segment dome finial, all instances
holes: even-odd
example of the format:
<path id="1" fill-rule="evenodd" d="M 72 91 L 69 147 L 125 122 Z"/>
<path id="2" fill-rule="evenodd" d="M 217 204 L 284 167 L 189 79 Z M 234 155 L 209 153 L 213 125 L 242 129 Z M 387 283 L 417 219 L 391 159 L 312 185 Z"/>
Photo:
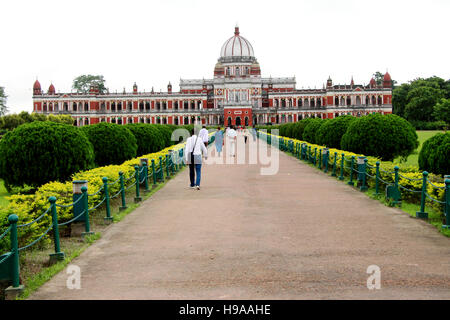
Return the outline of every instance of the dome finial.
<path id="1" fill-rule="evenodd" d="M 235 35 L 238 36 L 240 34 L 239 29 L 239 27 L 237 23 L 236 22 L 235 31 Z"/>

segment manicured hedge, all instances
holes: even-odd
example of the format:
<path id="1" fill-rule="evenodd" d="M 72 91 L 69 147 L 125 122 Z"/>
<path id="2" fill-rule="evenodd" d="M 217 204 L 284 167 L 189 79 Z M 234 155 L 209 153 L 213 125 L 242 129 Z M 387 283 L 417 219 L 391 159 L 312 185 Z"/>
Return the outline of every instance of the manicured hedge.
<path id="1" fill-rule="evenodd" d="M 113 164 L 119 164 L 136 156 L 138 147 L 136 139 L 132 132 L 125 126 L 116 124 L 103 122 L 101 123 L 81 127 L 81 129 L 87 136 L 94 148 L 95 158 L 95 162 L 97 166 L 101 166 Z"/>
<path id="2" fill-rule="evenodd" d="M 341 140 L 343 136 L 347 130 L 350 123 L 357 118 L 350 115 L 345 115 L 326 121 L 321 125 L 316 134 L 316 143 L 320 145 L 324 145 L 330 148 L 340 148 Z"/>
<path id="3" fill-rule="evenodd" d="M 307 141 L 311 143 L 316 143 L 316 134 L 319 129 L 321 126 L 324 120 L 323 120 L 319 118 L 315 118 L 311 120 L 310 120 L 305 127 L 302 136 L 303 140 Z"/>
<path id="4" fill-rule="evenodd" d="M 419 158 L 418 160 L 420 169 L 423 170 L 443 175 L 447 175 L 450 174 L 450 131 L 445 133 L 438 133 L 424 142 L 421 150 L 419 154 Z"/>
<path id="5" fill-rule="evenodd" d="M 137 152 L 137 156 L 150 153 L 159 151 L 165 147 L 163 135 L 154 125 L 139 123 L 133 124 L 127 124 L 126 127 L 132 132 L 136 139 L 138 147 Z"/>
<path id="6" fill-rule="evenodd" d="M 94 153 L 92 145 L 84 133 L 74 126 L 47 121 L 38 121 L 24 124 L 5 134 L 0 141 L 0 177 L 5 181 L 5 185 L 8 190 L 13 186 L 25 186 L 38 187 L 50 181 L 66 181 L 73 173 L 94 167 Z"/>
<path id="7" fill-rule="evenodd" d="M 346 132 L 342 137 L 341 144 L 341 149 L 348 150 L 354 152 L 378 157 L 384 160 L 391 161 L 398 156 L 406 157 L 416 149 L 419 145 L 417 133 L 412 125 L 406 120 L 396 115 L 391 114 L 387 115 L 375 114 L 365 116 L 361 117 L 351 122 Z"/>

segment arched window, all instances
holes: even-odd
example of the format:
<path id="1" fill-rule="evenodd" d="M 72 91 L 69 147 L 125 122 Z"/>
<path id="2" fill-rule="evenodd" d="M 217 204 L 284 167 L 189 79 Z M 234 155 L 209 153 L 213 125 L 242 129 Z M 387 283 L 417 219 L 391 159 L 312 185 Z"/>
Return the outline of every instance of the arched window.
<path id="1" fill-rule="evenodd" d="M 375 105 L 376 105 L 376 100 L 375 96 L 372 96 L 372 103 L 370 104 Z"/>
<path id="2" fill-rule="evenodd" d="M 281 99 L 281 107 L 284 108 L 286 107 L 286 103 L 285 99 Z"/>
<path id="3" fill-rule="evenodd" d="M 116 104 L 117 103 L 113 102 L 111 104 L 111 111 L 116 111 Z"/>
<path id="4" fill-rule="evenodd" d="M 87 125 L 89 125 L 89 119 L 87 118 L 85 118 L 84 124 Z"/>
<path id="5" fill-rule="evenodd" d="M 84 111 L 89 111 L 89 106 L 87 102 L 85 102 L 84 107 Z"/>
<path id="6" fill-rule="evenodd" d="M 322 103 L 322 99 L 320 98 L 318 99 L 317 100 L 317 107 L 321 107 Z"/>
<path id="7" fill-rule="evenodd" d="M 66 102 L 64 102 L 64 111 L 68 111 L 68 103 Z"/>
<path id="8" fill-rule="evenodd" d="M 309 98 L 306 98 L 304 101 L 304 105 L 305 107 L 309 107 L 310 106 L 309 102 Z"/>
<path id="9" fill-rule="evenodd" d="M 352 105 L 351 104 L 351 98 L 349 95 L 346 100 L 347 107 L 348 106 Z"/>
<path id="10" fill-rule="evenodd" d="M 236 76 L 240 76 L 240 71 L 239 67 L 236 67 Z"/>
<path id="11" fill-rule="evenodd" d="M 245 67 L 245 74 L 248 75 L 249 73 L 249 68 L 247 67 Z"/>
<path id="12" fill-rule="evenodd" d="M 357 106 L 361 105 L 361 98 L 358 96 L 356 96 L 356 105 L 359 105 Z"/>
<path id="13" fill-rule="evenodd" d="M 139 110 L 142 111 L 144 110 L 144 103 L 141 101 L 139 104 Z"/>
<path id="14" fill-rule="evenodd" d="M 105 107 L 105 102 L 102 102 L 101 105 L 101 111 L 105 111 L 106 105 Z"/>
<path id="15" fill-rule="evenodd" d="M 145 107 L 146 111 L 150 110 L 150 102 L 146 101 L 148 102 L 145 102 Z"/>
<path id="16" fill-rule="evenodd" d="M 46 112 L 47 112 L 47 104 L 48 103 L 44 102 L 43 107 L 43 111 Z"/>
<path id="17" fill-rule="evenodd" d="M 111 121 L 111 123 L 116 123 L 116 118 L 112 118 Z"/>
<path id="18" fill-rule="evenodd" d="M 337 97 L 335 97 L 334 101 L 335 99 L 335 106 L 339 106 L 339 98 Z"/>
<path id="19" fill-rule="evenodd" d="M 303 102 L 301 98 L 298 99 L 298 105 L 297 103 L 298 107 L 302 107 L 303 106 Z"/>
<path id="20" fill-rule="evenodd" d="M 72 107 L 73 111 L 77 111 L 77 103 L 73 102 Z"/>
<path id="21" fill-rule="evenodd" d="M 380 95 L 378 98 L 378 105 L 382 105 L 382 98 Z"/>
<path id="22" fill-rule="evenodd" d="M 315 107 L 315 100 L 313 99 L 311 99 L 310 104 L 311 107 Z"/>
<path id="23" fill-rule="evenodd" d="M 118 102 L 117 107 L 117 111 L 121 111 L 122 109 L 122 102 Z"/>
<path id="24" fill-rule="evenodd" d="M 48 110 L 51 112 L 53 112 L 53 105 L 54 104 L 50 103 L 49 104 Z"/>
<path id="25" fill-rule="evenodd" d="M 230 67 L 227 67 L 226 71 L 226 75 L 229 76 L 230 76 Z"/>

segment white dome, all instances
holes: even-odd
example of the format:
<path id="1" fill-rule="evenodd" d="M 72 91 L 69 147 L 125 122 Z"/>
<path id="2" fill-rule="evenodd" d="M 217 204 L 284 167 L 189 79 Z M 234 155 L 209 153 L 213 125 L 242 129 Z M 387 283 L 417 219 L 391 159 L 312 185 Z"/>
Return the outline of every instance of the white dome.
<path id="1" fill-rule="evenodd" d="M 235 35 L 227 40 L 222 47 L 220 56 L 223 57 L 254 57 L 254 52 L 250 42 L 243 37 L 239 35 L 239 29 L 237 26 L 235 29 Z"/>

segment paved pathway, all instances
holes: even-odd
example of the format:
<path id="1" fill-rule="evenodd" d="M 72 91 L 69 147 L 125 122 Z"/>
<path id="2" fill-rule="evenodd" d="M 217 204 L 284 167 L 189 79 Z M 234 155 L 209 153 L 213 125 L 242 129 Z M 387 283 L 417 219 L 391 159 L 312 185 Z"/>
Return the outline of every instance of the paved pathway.
<path id="1" fill-rule="evenodd" d="M 292 157 L 280 153 L 280 169 L 278 174 L 270 176 L 259 175 L 259 165 L 204 165 L 201 191 L 187 189 L 188 170 L 184 171 L 118 224 L 112 225 L 101 238 L 72 263 L 81 267 L 81 290 L 66 289 L 67 276 L 65 270 L 39 289 L 30 299 L 351 299 L 371 299 L 450 298 L 450 240 L 439 234 L 433 227 L 394 208 L 389 208 Z M 366 286 L 368 265 L 378 265 L 381 269 L 381 290 L 368 290 Z"/>

